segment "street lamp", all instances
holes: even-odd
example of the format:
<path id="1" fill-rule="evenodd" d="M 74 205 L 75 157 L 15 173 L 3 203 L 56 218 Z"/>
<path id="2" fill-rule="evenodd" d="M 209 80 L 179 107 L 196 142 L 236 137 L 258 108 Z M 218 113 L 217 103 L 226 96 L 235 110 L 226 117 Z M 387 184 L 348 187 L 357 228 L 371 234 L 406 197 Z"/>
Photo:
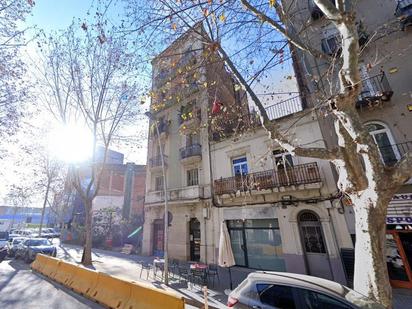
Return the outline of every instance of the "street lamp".
<path id="1" fill-rule="evenodd" d="M 145 114 L 150 120 L 154 122 L 156 129 L 158 143 L 160 154 L 162 168 L 163 178 L 164 200 L 164 213 L 165 211 L 164 218 L 164 280 L 165 284 L 168 285 L 168 223 L 168 204 L 167 187 L 165 167 L 164 156 L 162 146 L 160 139 L 159 127 L 158 126 L 158 121 L 152 113 L 148 111 Z"/>

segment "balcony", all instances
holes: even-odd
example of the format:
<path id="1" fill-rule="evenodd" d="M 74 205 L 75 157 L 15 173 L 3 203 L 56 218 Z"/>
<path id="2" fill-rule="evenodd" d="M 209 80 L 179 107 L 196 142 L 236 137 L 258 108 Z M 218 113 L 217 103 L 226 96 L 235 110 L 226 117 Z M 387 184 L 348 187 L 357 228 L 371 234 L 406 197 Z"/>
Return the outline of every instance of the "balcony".
<path id="1" fill-rule="evenodd" d="M 168 201 L 172 203 L 176 201 L 180 203 L 185 202 L 192 202 L 195 200 L 205 197 L 205 188 L 198 186 L 192 186 L 188 187 L 170 189 L 167 191 L 168 197 Z M 152 191 L 148 192 L 145 198 L 145 203 L 149 204 L 164 203 L 164 191 Z"/>
<path id="2" fill-rule="evenodd" d="M 385 146 L 380 146 L 379 149 L 382 161 L 388 166 L 392 166 L 396 164 L 406 153 L 411 152 L 412 152 L 412 141 L 408 141 L 408 142 L 401 143 Z"/>
<path id="3" fill-rule="evenodd" d="M 180 149 L 180 157 L 182 164 L 190 164 L 200 162 L 202 157 L 202 152 L 201 145 L 199 144 L 193 144 L 188 146 L 187 146 Z"/>
<path id="4" fill-rule="evenodd" d="M 152 172 L 161 171 L 162 169 L 162 163 L 160 154 L 149 159 L 149 168 L 150 168 Z M 168 157 L 164 155 L 165 167 L 167 167 L 167 162 Z"/>
<path id="5" fill-rule="evenodd" d="M 393 92 L 391 88 L 384 72 L 380 73 L 380 74 L 370 77 L 366 79 L 362 80 L 362 88 L 361 92 L 358 97 L 356 105 L 357 108 L 367 107 L 371 107 L 382 102 L 390 100 L 393 94 Z"/>
<path id="6" fill-rule="evenodd" d="M 397 6 L 395 10 L 395 15 L 399 18 L 401 27 L 401 30 L 404 31 L 407 26 L 412 25 L 412 0 L 399 0 Z"/>
<path id="7" fill-rule="evenodd" d="M 316 162 L 310 163 L 295 166 L 290 168 L 275 170 L 270 170 L 248 174 L 246 175 L 219 179 L 214 181 L 214 185 L 215 193 L 219 195 L 226 194 L 234 194 L 239 191 L 244 192 L 254 190 L 260 191 L 263 190 L 268 190 L 281 187 L 305 185 L 306 184 L 320 183 L 321 181 L 319 170 Z"/>
<path id="8" fill-rule="evenodd" d="M 270 120 L 278 119 L 295 113 L 303 110 L 302 100 L 300 96 L 299 95 L 294 97 L 293 97 L 274 104 L 265 108 L 267 113 Z"/>

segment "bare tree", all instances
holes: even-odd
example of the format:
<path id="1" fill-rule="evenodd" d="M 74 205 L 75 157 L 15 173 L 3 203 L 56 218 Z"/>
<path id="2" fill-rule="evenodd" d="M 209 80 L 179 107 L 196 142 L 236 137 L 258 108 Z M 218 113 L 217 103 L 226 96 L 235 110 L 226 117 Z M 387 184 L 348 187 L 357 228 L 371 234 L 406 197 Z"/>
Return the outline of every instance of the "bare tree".
<path id="1" fill-rule="evenodd" d="M 31 201 L 31 197 L 32 199 L 33 192 L 31 187 L 27 186 L 12 185 L 9 190 L 9 191 L 6 196 L 6 199 L 14 208 L 12 221 L 10 226 L 13 227 L 13 226 L 15 222 L 15 217 L 20 208 L 20 210 L 23 210 Z"/>
<path id="2" fill-rule="evenodd" d="M 108 148 L 117 138 L 122 128 L 135 120 L 138 112 L 137 97 L 139 90 L 138 81 L 139 73 L 135 65 L 135 59 L 129 49 L 128 42 L 122 37 L 116 36 L 116 29 L 107 27 L 107 23 L 101 13 L 97 12 L 95 23 L 82 22 L 78 25 L 74 23 L 65 32 L 49 37 L 42 45 L 42 51 L 44 58 L 44 67 L 40 68 L 41 81 L 45 86 L 44 96 L 48 109 L 56 119 L 65 124 L 73 124 L 86 126 L 91 133 L 93 140 L 93 147 L 90 161 L 80 164 L 70 164 L 68 176 L 70 181 L 83 201 L 85 209 L 85 242 L 82 260 L 83 265 L 91 265 L 92 229 L 92 203 L 98 193 L 102 174 L 106 161 Z M 97 147 L 102 146 L 104 150 L 103 159 L 98 158 Z"/>
<path id="3" fill-rule="evenodd" d="M 361 89 L 361 80 L 359 70 L 359 58 L 360 52 L 356 20 L 356 13 L 346 0 L 335 1 L 336 5 L 328 0 L 314 0 L 315 3 L 340 34 L 341 53 L 331 56 L 312 46 L 298 30 L 294 29 L 291 23 L 291 15 L 284 1 L 249 1 L 245 0 L 211 1 L 171 1 L 161 0 L 151 4 L 143 14 L 137 2 L 129 1 L 133 28 L 130 33 L 145 31 L 165 41 L 158 42 L 168 44 L 170 39 L 189 29 L 196 32 L 210 48 L 210 52 L 219 55 L 246 91 L 256 107 L 263 126 L 274 141 L 293 155 L 327 160 L 331 161 L 339 173 L 337 188 L 353 201 L 356 223 L 355 271 L 354 286 L 356 290 L 391 309 L 392 303 L 392 296 L 386 264 L 385 241 L 387 208 L 390 200 L 399 189 L 412 175 L 412 153 L 407 153 L 395 166 L 385 166 L 381 159 L 377 146 L 362 122 L 355 105 Z M 267 67 L 276 65 L 273 54 L 280 50 L 285 41 L 290 47 L 292 60 L 296 50 L 324 60 L 328 63 L 332 71 L 338 71 L 339 87 L 323 103 L 316 107 L 311 108 L 310 112 L 318 112 L 320 107 L 329 109 L 329 114 L 333 119 L 335 132 L 338 137 L 337 147 L 321 148 L 309 148 L 302 145 L 297 145 L 292 136 L 282 131 L 278 122 L 270 120 L 264 105 L 260 98 L 255 93 L 251 84 L 262 75 Z M 206 32 L 198 30 L 198 23 L 203 24 Z M 225 44 L 232 54 L 228 53 L 224 48 Z M 236 63 L 245 66 L 238 68 Z"/>
<path id="4" fill-rule="evenodd" d="M 22 28 L 21 24 L 25 19 L 34 4 L 34 1 L 20 0 L 3 0 L 0 4 L 0 59 L 2 59 L 0 66 L 0 136 L 4 140 L 4 135 L 15 132 L 17 126 L 17 122 L 21 115 L 22 111 L 19 107 L 27 93 L 28 87 L 28 81 L 24 80 L 25 66 L 20 55 L 20 47 L 26 44 L 25 35 L 27 28 Z"/>

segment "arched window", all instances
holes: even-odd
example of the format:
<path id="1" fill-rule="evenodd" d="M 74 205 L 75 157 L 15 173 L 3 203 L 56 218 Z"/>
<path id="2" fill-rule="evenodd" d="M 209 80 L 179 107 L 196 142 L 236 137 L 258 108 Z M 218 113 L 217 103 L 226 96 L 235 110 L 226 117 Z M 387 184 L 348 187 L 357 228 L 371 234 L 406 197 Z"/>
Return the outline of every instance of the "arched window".
<path id="1" fill-rule="evenodd" d="M 383 162 L 387 165 L 393 165 L 400 159 L 400 155 L 395 143 L 395 142 L 389 129 L 386 125 L 380 122 L 373 122 L 365 124 L 367 129 L 372 136 L 379 149 Z"/>

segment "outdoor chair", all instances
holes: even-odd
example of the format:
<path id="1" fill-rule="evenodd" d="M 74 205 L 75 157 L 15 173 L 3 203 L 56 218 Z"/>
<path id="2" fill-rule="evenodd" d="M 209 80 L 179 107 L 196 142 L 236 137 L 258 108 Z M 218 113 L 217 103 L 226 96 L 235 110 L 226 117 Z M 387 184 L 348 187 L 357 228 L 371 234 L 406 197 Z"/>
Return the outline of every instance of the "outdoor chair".
<path id="1" fill-rule="evenodd" d="M 147 281 L 150 275 L 150 271 L 153 269 L 153 265 L 151 264 L 146 263 L 142 262 L 141 265 L 140 278 L 141 278 L 143 270 L 147 271 L 146 272 L 146 279 Z"/>
<path id="2" fill-rule="evenodd" d="M 178 274 L 179 261 L 176 259 L 171 259 L 170 262 L 169 267 L 171 272 L 173 276 L 173 277 Z"/>
<path id="3" fill-rule="evenodd" d="M 207 274 L 207 279 L 209 280 L 211 277 L 212 281 L 212 285 L 214 288 L 215 277 L 217 277 L 217 281 L 220 283 L 219 273 L 218 270 L 218 266 L 215 264 L 210 264 L 208 265 Z"/>
<path id="4" fill-rule="evenodd" d="M 180 278 L 179 281 L 182 278 L 186 280 L 187 281 L 189 281 L 190 277 L 190 275 L 189 270 L 187 266 L 179 265 L 178 266 L 178 273 Z"/>
<path id="5" fill-rule="evenodd" d="M 164 271 L 164 264 L 154 264 L 154 276 L 156 279 L 157 273 L 160 269 L 161 273 L 161 277 L 163 281 Z"/>
<path id="6" fill-rule="evenodd" d="M 199 285 L 203 285 L 202 286 L 206 284 L 206 270 L 192 269 L 190 269 L 190 279 L 189 281 L 194 284 L 198 283 Z"/>

